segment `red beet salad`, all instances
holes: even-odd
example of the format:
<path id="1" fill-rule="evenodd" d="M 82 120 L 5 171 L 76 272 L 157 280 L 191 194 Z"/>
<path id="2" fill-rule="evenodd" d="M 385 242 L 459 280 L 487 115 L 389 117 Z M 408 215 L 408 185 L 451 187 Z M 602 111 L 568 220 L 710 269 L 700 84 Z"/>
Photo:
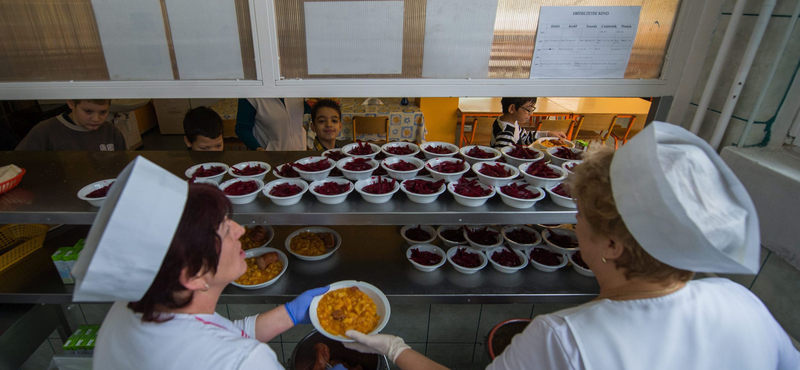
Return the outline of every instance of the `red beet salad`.
<path id="1" fill-rule="evenodd" d="M 290 164 L 294 169 L 306 172 L 317 172 L 326 170 L 331 168 L 332 164 L 328 158 L 324 158 L 317 161 L 302 164 L 297 162 Z"/>
<path id="2" fill-rule="evenodd" d="M 399 145 L 397 146 L 387 146 L 384 150 L 389 153 L 395 155 L 408 155 L 414 153 L 414 151 L 410 146 L 402 145 L 404 146 Z"/>
<path id="3" fill-rule="evenodd" d="M 415 241 L 423 242 L 431 239 L 431 235 L 427 231 L 423 230 L 421 224 L 416 227 L 407 229 L 405 232 L 405 236 L 409 239 Z"/>
<path id="4" fill-rule="evenodd" d="M 452 161 L 443 161 L 435 165 L 428 163 L 427 167 L 437 172 L 444 173 L 456 173 L 461 172 L 467 169 L 465 160 L 459 160 L 458 162 Z"/>
<path id="5" fill-rule="evenodd" d="M 460 266 L 468 268 L 473 268 L 481 266 L 481 260 L 480 256 L 476 253 L 467 252 L 466 248 L 458 248 L 455 254 L 451 258 L 452 261 Z"/>
<path id="6" fill-rule="evenodd" d="M 342 166 L 343 170 L 354 171 L 365 171 L 373 169 L 373 163 L 371 159 L 363 157 L 356 157 Z"/>
<path id="7" fill-rule="evenodd" d="M 397 171 L 411 171 L 416 170 L 419 168 L 414 164 L 403 160 L 399 160 L 396 162 L 391 164 L 387 163 L 386 162 L 386 167 L 392 170 Z"/>
<path id="8" fill-rule="evenodd" d="M 521 228 L 510 231 L 507 231 L 505 234 L 508 239 L 519 244 L 534 244 L 538 239 L 534 233 Z"/>
<path id="9" fill-rule="evenodd" d="M 477 146 L 475 146 L 465 153 L 466 155 L 470 157 L 477 158 L 486 159 L 495 157 L 495 154 L 492 153 L 484 150 Z"/>
<path id="10" fill-rule="evenodd" d="M 350 190 L 351 183 L 345 183 L 341 184 L 333 181 L 328 181 L 330 182 L 325 182 L 321 185 L 316 186 L 314 189 L 315 192 L 322 195 L 338 195 L 346 192 Z"/>
<path id="11" fill-rule="evenodd" d="M 451 154 L 455 152 L 449 147 L 442 145 L 443 146 L 434 145 L 430 145 L 425 148 L 425 151 L 436 154 Z"/>
<path id="12" fill-rule="evenodd" d="M 208 168 L 204 168 L 201 166 L 196 170 L 192 176 L 194 178 L 212 177 L 221 173 L 225 172 L 225 168 L 221 166 L 212 166 Z"/>
<path id="13" fill-rule="evenodd" d="M 539 153 L 526 147 L 518 144 L 514 144 L 512 149 L 506 154 L 510 156 L 521 159 L 535 159 Z"/>
<path id="14" fill-rule="evenodd" d="M 569 191 L 564 185 L 565 184 L 558 184 L 557 186 L 551 189 L 552 192 L 559 195 L 564 197 L 571 198 L 571 195 Z"/>
<path id="15" fill-rule="evenodd" d="M 553 152 L 553 156 L 564 159 L 569 160 L 581 160 L 583 156 L 583 152 L 576 152 L 568 148 L 560 147 Z"/>
<path id="16" fill-rule="evenodd" d="M 478 171 L 480 173 L 486 176 L 494 177 L 499 178 L 506 178 L 514 176 L 514 172 L 507 170 L 503 164 L 499 163 L 493 164 L 483 164 Z"/>
<path id="17" fill-rule="evenodd" d="M 89 193 L 84 197 L 88 198 L 99 198 L 106 197 L 108 192 L 110 188 L 113 184 L 114 183 L 113 181 L 107 185 L 93 191 Z"/>
<path id="18" fill-rule="evenodd" d="M 298 185 L 286 183 L 282 183 L 275 186 L 270 190 L 269 194 L 276 197 L 288 197 L 296 195 L 302 192 L 302 188 Z"/>
<path id="19" fill-rule="evenodd" d="M 294 170 L 291 163 L 288 163 L 276 168 L 275 173 L 282 177 L 289 178 L 298 178 L 300 177 L 299 173 Z"/>
<path id="20" fill-rule="evenodd" d="M 445 184 L 445 180 L 439 180 L 434 182 L 426 180 L 418 179 L 414 179 L 410 180 L 406 180 L 403 184 L 406 190 L 412 193 L 425 195 L 430 194 L 434 194 L 440 191 L 442 186 Z"/>
<path id="21" fill-rule="evenodd" d="M 460 227 L 456 229 L 446 229 L 441 231 L 441 237 L 449 241 L 461 243 L 467 241 L 464 235 L 464 227 Z"/>
<path id="22" fill-rule="evenodd" d="M 492 194 L 491 188 L 484 188 L 480 182 L 476 179 L 468 179 L 461 177 L 458 182 L 453 187 L 454 192 L 460 195 L 467 197 L 481 197 L 488 196 Z"/>
<path id="23" fill-rule="evenodd" d="M 531 260 L 547 266 L 556 266 L 561 264 L 561 260 L 559 259 L 559 255 L 552 252 L 544 248 L 535 248 L 531 250 L 530 255 Z"/>
<path id="24" fill-rule="evenodd" d="M 553 169 L 545 162 L 545 161 L 542 160 L 532 163 L 527 167 L 526 171 L 529 175 L 544 178 L 558 178 L 562 176 L 562 174 Z"/>
<path id="25" fill-rule="evenodd" d="M 377 195 L 390 193 L 394 190 L 396 182 L 394 179 L 389 180 L 385 178 L 379 178 L 377 181 L 369 185 L 364 186 L 361 190 L 364 192 Z"/>
<path id="26" fill-rule="evenodd" d="M 234 167 L 232 169 L 232 173 L 239 176 L 254 176 L 266 172 L 266 168 L 262 167 L 258 165 L 249 165 L 249 164 L 241 169 Z"/>
<path id="27" fill-rule="evenodd" d="M 421 265 L 430 266 L 436 265 L 440 263 L 443 258 L 439 254 L 431 252 L 426 251 L 422 251 L 414 247 L 411 251 L 411 255 L 410 259 L 415 262 Z"/>
<path id="28" fill-rule="evenodd" d="M 522 265 L 522 262 L 518 255 L 514 251 L 509 248 L 504 248 L 502 251 L 493 253 L 491 259 L 502 266 L 509 267 L 516 267 Z"/>
<path id="29" fill-rule="evenodd" d="M 540 196 L 540 192 L 536 190 L 531 186 L 531 189 L 528 190 L 529 184 L 523 184 L 519 185 L 516 183 L 511 183 L 500 188 L 500 191 L 504 194 L 514 198 L 523 199 L 534 199 Z"/>
<path id="30" fill-rule="evenodd" d="M 355 155 L 371 155 L 376 152 L 374 152 L 372 146 L 368 143 L 359 141 L 355 146 L 348 151 L 348 154 Z"/>
<path id="31" fill-rule="evenodd" d="M 488 226 L 483 226 L 485 227 L 475 229 L 467 228 L 465 230 L 468 237 L 471 241 L 477 244 L 482 245 L 489 246 L 497 244 L 499 240 L 500 233 L 488 228 Z"/>
<path id="32" fill-rule="evenodd" d="M 238 181 L 232 183 L 223 190 L 224 194 L 231 196 L 238 196 L 250 194 L 258 190 L 258 185 L 256 181 L 252 180 L 245 181 Z"/>

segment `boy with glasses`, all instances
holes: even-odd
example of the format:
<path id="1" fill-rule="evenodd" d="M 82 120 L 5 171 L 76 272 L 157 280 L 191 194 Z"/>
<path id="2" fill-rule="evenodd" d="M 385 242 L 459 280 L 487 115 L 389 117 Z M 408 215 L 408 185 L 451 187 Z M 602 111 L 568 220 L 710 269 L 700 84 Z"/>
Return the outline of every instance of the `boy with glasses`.
<path id="1" fill-rule="evenodd" d="M 562 132 L 553 131 L 549 132 L 542 132 L 530 131 L 520 128 L 519 121 L 527 121 L 535 110 L 536 97 L 504 97 L 501 101 L 503 111 L 503 115 L 497 118 L 493 124 L 492 133 L 490 144 L 493 148 L 500 148 L 513 145 L 513 144 L 528 145 L 532 144 L 537 138 L 542 137 L 552 136 L 566 139 L 566 135 Z"/>

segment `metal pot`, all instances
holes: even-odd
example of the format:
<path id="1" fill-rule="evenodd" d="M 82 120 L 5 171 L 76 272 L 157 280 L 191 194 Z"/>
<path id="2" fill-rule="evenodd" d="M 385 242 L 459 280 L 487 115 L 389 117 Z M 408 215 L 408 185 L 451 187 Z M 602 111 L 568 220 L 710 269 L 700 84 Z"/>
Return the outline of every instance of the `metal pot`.
<path id="1" fill-rule="evenodd" d="M 532 320 L 530 319 L 510 319 L 497 324 L 490 332 L 487 338 L 485 347 L 487 350 L 490 360 L 493 360 L 502 353 L 511 342 L 512 338 L 523 331 Z"/>
<path id="2" fill-rule="evenodd" d="M 351 365 L 360 364 L 364 370 L 389 370 L 389 363 L 385 356 L 374 354 L 367 354 L 346 348 L 341 342 L 335 341 L 326 337 L 314 330 L 301 340 L 295 348 L 289 361 L 288 370 L 311 370 L 315 364 L 316 358 L 316 352 L 312 347 L 317 343 L 321 342 L 329 346 L 331 359 L 344 361 Z"/>

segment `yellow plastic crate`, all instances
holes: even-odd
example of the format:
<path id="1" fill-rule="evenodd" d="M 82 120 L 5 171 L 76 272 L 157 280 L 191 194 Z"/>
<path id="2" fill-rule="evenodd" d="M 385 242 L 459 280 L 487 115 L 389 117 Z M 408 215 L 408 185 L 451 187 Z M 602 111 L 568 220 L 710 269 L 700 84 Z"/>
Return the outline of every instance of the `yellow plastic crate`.
<path id="1" fill-rule="evenodd" d="M 32 224 L 12 224 L 0 228 L 0 251 L 9 246 L 17 244 L 22 241 L 22 243 L 0 255 L 0 272 L 19 261 L 29 254 L 42 247 L 46 234 L 49 229 L 48 225 Z"/>

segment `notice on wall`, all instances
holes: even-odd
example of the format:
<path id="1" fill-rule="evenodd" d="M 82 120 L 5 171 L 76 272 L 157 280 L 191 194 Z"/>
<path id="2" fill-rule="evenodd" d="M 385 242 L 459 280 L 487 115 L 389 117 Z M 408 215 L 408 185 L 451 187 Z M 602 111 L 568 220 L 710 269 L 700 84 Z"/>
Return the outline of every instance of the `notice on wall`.
<path id="1" fill-rule="evenodd" d="M 630 57 L 637 31 L 641 6 L 580 7 L 565 6 L 542 7 L 540 11 L 537 35 L 530 75 L 530 79 L 549 78 L 597 78 L 602 79 L 623 78 Z"/>

